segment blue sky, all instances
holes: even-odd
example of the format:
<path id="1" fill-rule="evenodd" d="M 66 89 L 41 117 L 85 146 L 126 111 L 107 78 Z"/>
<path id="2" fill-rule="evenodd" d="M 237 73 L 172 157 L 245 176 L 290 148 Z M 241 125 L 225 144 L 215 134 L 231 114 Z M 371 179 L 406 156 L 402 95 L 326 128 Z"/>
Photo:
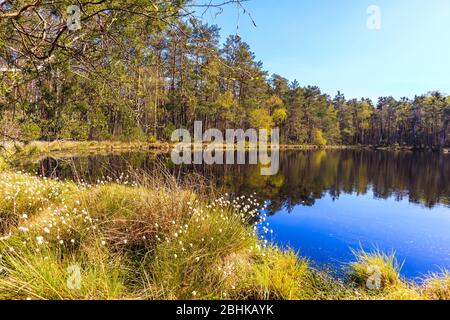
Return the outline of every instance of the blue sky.
<path id="1" fill-rule="evenodd" d="M 242 38 L 250 45 L 258 60 L 263 62 L 265 70 L 282 75 L 290 80 L 297 79 L 301 85 L 318 85 L 324 92 L 334 96 L 339 89 L 349 98 L 368 97 L 375 100 L 379 96 L 391 95 L 397 98 L 405 96 L 410 97 L 433 90 L 439 90 L 450 95 L 450 0 L 266 0 L 251 0 L 243 5 L 250 12 L 258 27 L 254 27 L 249 18 L 238 11 L 235 6 L 228 6 L 223 13 L 214 19 L 212 12 L 205 16 L 206 21 L 221 26 L 223 38 L 238 31 Z M 367 8 L 371 5 L 377 5 L 381 10 L 381 30 L 371 30 L 367 28 L 368 13 Z"/>

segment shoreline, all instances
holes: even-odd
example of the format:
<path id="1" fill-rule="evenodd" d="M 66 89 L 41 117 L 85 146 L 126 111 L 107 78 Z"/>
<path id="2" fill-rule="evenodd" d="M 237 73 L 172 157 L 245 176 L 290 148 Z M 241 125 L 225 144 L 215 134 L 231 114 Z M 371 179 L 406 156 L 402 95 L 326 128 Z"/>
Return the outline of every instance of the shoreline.
<path id="1" fill-rule="evenodd" d="M 72 141 L 56 140 L 51 142 L 39 141 L 34 141 L 26 144 L 15 142 L 0 143 L 0 167 L 5 166 L 13 165 L 18 162 L 35 162 L 47 157 L 51 157 L 61 159 L 65 158 L 89 156 L 102 155 L 118 155 L 129 152 L 148 152 L 156 154 L 166 154 L 171 152 L 176 145 L 175 143 L 161 142 L 150 143 L 142 142 L 96 141 Z M 444 148 L 440 150 L 418 149 L 411 147 L 382 147 L 363 145 L 333 145 L 323 146 L 287 144 L 281 144 L 278 148 L 279 151 L 318 151 L 361 150 L 376 151 L 408 153 L 415 152 L 427 152 L 434 153 L 438 152 L 446 156 L 450 154 L 450 148 Z M 226 152 L 228 146 L 224 144 L 217 144 L 213 146 L 217 150 Z M 250 151 L 258 149 L 252 146 L 246 145 L 245 151 Z M 212 144 L 203 144 L 202 149 L 204 150 Z M 192 144 L 190 146 L 193 150 L 197 147 Z M 269 152 L 272 146 L 268 146 Z M 236 151 L 236 145 L 234 145 Z"/>
<path id="2" fill-rule="evenodd" d="M 272 244 L 267 245 L 253 229 L 253 220 L 258 217 L 258 224 L 265 221 L 252 197 L 232 199 L 211 194 L 205 190 L 198 193 L 154 176 L 143 176 L 139 185 L 128 185 L 104 181 L 96 185 L 82 185 L 6 170 L 0 172 L 0 215 L 6 215 L 0 239 L 0 266 L 5 270 L 0 282 L 0 299 L 130 299 L 219 300 L 223 299 L 244 300 L 367 300 L 375 299 L 402 300 L 444 300 L 449 299 L 450 273 L 430 274 L 421 285 L 404 279 L 400 274 L 401 268 L 393 253 L 356 251 L 354 261 L 350 263 L 343 280 L 315 268 L 311 262 L 289 249 L 282 249 Z M 67 263 L 75 261 L 82 270 L 83 284 L 80 290 L 70 290 L 65 286 Z M 366 284 L 373 275 L 371 271 L 374 265 L 379 271 L 380 279 L 375 289 Z M 13 209 L 20 217 L 8 219 L 8 213 Z M 15 193 L 14 202 L 5 196 Z M 40 196 L 31 198 L 27 195 L 36 193 Z M 252 209 L 243 211 L 243 205 Z M 53 217 L 49 226 L 48 216 Z"/>
<path id="3" fill-rule="evenodd" d="M 8 142 L 0 144 L 7 152 L 11 150 L 15 151 L 20 156 L 39 155 L 46 154 L 72 152 L 93 152 L 102 151 L 123 152 L 136 150 L 141 151 L 169 152 L 177 144 L 168 142 L 144 142 L 136 141 L 132 142 L 110 141 L 76 141 L 57 140 L 53 141 L 35 141 L 25 144 L 22 142 Z M 450 148 L 442 148 L 438 149 L 428 148 L 419 148 L 411 146 L 384 146 L 362 145 L 328 145 L 322 146 L 307 144 L 279 144 L 279 150 L 373 150 L 377 150 L 403 152 L 411 152 L 415 151 L 426 152 L 441 152 L 444 154 L 450 154 Z M 227 144 L 213 144 L 215 148 L 220 148 L 224 150 L 227 148 Z M 256 147 L 246 145 L 246 150 L 252 150 Z M 203 143 L 203 148 L 212 144 Z"/>

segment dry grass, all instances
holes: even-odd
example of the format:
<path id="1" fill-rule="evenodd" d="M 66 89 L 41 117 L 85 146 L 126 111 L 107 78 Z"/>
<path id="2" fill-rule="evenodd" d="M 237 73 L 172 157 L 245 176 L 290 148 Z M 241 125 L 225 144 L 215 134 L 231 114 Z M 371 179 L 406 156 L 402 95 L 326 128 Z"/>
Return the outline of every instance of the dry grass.
<path id="1" fill-rule="evenodd" d="M 96 152 L 103 151 L 111 153 L 112 152 L 120 152 L 134 150 L 169 150 L 169 144 L 165 143 L 147 143 L 138 141 L 134 142 L 108 141 L 72 141 L 56 140 L 51 142 L 39 141 L 34 141 L 26 144 L 19 142 L 9 142 L 2 146 L 2 152 L 4 156 L 12 161 L 19 160 L 25 160 L 36 159 L 48 155 L 62 155 L 74 153 L 76 154 L 80 154 L 88 152 Z"/>
<path id="2" fill-rule="evenodd" d="M 449 271 L 444 271 L 440 274 L 434 274 L 429 277 L 424 281 L 423 292 L 424 296 L 429 299 L 434 300 L 450 300 L 450 275 Z"/>
<path id="3" fill-rule="evenodd" d="M 377 249 L 370 253 L 367 252 L 361 249 L 360 251 L 354 251 L 354 254 L 356 261 L 350 264 L 350 275 L 354 281 L 361 285 L 377 287 L 380 289 L 385 287 L 394 286 L 400 283 L 400 273 L 402 265 L 397 262 L 394 252 L 387 254 L 381 252 Z"/>
<path id="4" fill-rule="evenodd" d="M 0 299 L 261 299 L 449 299 L 449 274 L 427 278 L 422 287 L 403 281 L 399 274 L 401 266 L 393 254 L 387 255 L 377 251 L 369 253 L 363 251 L 355 253 L 356 261 L 350 265 L 349 280 L 340 280 L 326 272 L 313 269 L 309 263 L 291 250 L 282 250 L 272 246 L 260 238 L 254 227 L 254 223 L 264 223 L 265 216 L 259 215 L 260 204 L 252 197 L 231 198 L 227 195 L 216 198 L 212 189 L 203 181 L 197 177 L 180 182 L 162 170 L 152 175 L 140 176 L 140 183 L 135 185 L 113 183 L 106 181 L 93 185 L 48 180 L 21 173 L 4 171 L 0 175 L 0 213 L 3 223 L 0 238 Z M 373 290 L 367 286 L 374 270 L 379 272 L 380 288 Z M 80 286 L 74 289 L 69 284 L 74 271 L 73 265 L 80 269 Z"/>

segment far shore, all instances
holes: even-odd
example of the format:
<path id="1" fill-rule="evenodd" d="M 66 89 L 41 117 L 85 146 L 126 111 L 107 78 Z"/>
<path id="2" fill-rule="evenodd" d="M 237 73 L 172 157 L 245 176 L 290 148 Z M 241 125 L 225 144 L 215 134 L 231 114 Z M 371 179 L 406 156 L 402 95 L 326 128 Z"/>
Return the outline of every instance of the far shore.
<path id="1" fill-rule="evenodd" d="M 146 142 L 136 141 L 132 142 L 114 141 L 83 141 L 61 140 L 55 140 L 53 141 L 33 141 L 28 143 L 12 141 L 0 143 L 0 147 L 7 152 L 16 154 L 19 158 L 24 157 L 33 157 L 47 155 L 67 155 L 68 153 L 76 155 L 87 153 L 118 153 L 130 151 L 170 152 L 176 144 L 171 142 Z M 323 146 L 308 144 L 279 144 L 279 150 L 340 150 L 349 149 L 360 150 L 364 149 L 369 150 L 379 150 L 409 152 L 417 150 L 424 151 L 440 151 L 446 154 L 450 154 L 450 148 L 435 149 L 425 148 L 419 148 L 411 146 L 384 146 L 362 145 L 323 145 Z M 230 145 L 222 144 L 211 144 L 205 143 L 201 146 L 204 148 L 211 145 L 218 149 L 227 149 Z M 250 145 L 246 144 L 246 150 L 251 150 L 257 147 L 256 145 Z M 237 147 L 237 145 L 232 146 Z"/>

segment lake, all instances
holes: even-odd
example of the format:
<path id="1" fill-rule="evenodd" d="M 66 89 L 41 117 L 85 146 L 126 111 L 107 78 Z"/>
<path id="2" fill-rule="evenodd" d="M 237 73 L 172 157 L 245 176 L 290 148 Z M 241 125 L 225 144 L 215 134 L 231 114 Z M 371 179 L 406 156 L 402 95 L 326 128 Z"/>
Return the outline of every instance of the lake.
<path id="1" fill-rule="evenodd" d="M 270 216 L 268 220 L 273 231 L 272 241 L 282 246 L 289 246 L 312 260 L 318 266 L 332 265 L 340 268 L 353 259 L 351 249 L 363 248 L 369 250 L 376 248 L 387 252 L 394 250 L 399 260 L 404 263 L 402 271 L 403 276 L 420 281 L 420 277 L 432 272 L 438 272 L 443 268 L 450 269 L 450 155 L 436 153 L 375 151 L 363 150 L 320 150 L 316 151 L 280 151 L 280 172 L 274 176 L 261 176 L 257 165 L 209 165 L 176 166 L 172 164 L 168 155 L 142 152 L 132 152 L 113 155 L 96 155 L 58 159 L 46 158 L 37 163 L 25 165 L 26 169 L 48 176 L 70 179 L 76 176 L 92 181 L 106 177 L 119 178 L 121 173 L 136 169 L 151 171 L 155 165 L 165 165 L 174 175 L 181 176 L 193 172 L 200 174 L 230 193 L 238 195 L 249 195 L 256 192 L 259 199 L 269 201 Z"/>

